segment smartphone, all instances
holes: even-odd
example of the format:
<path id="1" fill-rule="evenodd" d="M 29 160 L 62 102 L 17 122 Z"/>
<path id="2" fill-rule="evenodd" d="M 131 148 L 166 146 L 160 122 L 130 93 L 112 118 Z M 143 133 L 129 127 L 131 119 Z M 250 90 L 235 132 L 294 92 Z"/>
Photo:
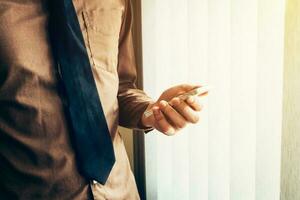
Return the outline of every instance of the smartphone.
<path id="1" fill-rule="evenodd" d="M 186 100 L 188 97 L 193 96 L 200 96 L 210 91 L 213 88 L 210 86 L 200 86 L 202 87 L 198 87 L 187 92 L 183 94 L 178 95 L 177 97 L 178 97 L 182 100 Z M 149 117 L 153 114 L 152 109 L 145 111 L 144 114 L 146 118 Z"/>

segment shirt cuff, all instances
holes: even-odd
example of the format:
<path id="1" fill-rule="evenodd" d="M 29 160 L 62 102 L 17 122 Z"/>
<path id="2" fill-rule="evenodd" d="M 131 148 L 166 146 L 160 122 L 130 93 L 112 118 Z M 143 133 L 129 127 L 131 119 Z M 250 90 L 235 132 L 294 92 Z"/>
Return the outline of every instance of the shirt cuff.
<path id="1" fill-rule="evenodd" d="M 144 109 L 142 109 L 142 113 L 140 114 L 140 118 L 137 124 L 137 127 L 133 129 L 135 130 L 144 131 L 142 132 L 146 133 L 150 132 L 154 130 L 154 127 L 148 127 L 143 125 L 142 122 L 142 117 L 144 114 L 144 113 L 147 109 L 150 104 L 154 102 L 148 102 L 150 103 L 146 105 Z"/>

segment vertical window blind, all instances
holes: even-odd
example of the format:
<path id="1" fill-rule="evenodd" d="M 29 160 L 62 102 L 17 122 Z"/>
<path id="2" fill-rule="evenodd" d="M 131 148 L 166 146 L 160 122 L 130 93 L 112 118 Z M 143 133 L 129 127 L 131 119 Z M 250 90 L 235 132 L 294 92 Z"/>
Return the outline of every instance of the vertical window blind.
<path id="1" fill-rule="evenodd" d="M 142 0 L 144 90 L 154 97 L 158 97 L 161 92 L 171 86 L 182 83 L 208 84 L 214 86 L 209 96 L 204 102 L 204 109 L 201 113 L 201 119 L 199 124 L 190 126 L 172 138 L 154 131 L 145 136 L 147 200 L 154 200 L 265 200 L 280 200 L 280 167 L 281 145 L 282 105 L 284 23 L 285 5 L 285 0 L 259 0 L 253 1 L 239 0 Z"/>

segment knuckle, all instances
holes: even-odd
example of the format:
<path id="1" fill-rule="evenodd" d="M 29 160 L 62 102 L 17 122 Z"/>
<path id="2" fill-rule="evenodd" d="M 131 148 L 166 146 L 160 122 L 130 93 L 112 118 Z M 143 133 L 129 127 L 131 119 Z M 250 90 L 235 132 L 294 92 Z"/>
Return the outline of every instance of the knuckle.
<path id="1" fill-rule="evenodd" d="M 154 116 L 156 121 L 160 122 L 161 121 L 164 119 L 163 116 L 158 114 L 159 115 L 155 114 Z"/>
<path id="2" fill-rule="evenodd" d="M 168 111 L 170 108 L 169 104 L 164 102 L 165 103 L 160 103 L 160 105 L 159 105 L 161 110 L 164 112 Z"/>
<path id="3" fill-rule="evenodd" d="M 176 107 L 180 106 L 180 100 L 178 98 L 174 98 L 170 101 L 171 105 L 172 105 Z"/>
<path id="4" fill-rule="evenodd" d="M 174 113 L 174 111 L 172 107 L 168 105 L 168 107 L 167 105 L 164 111 L 165 113 L 166 114 L 170 116 L 172 116 Z"/>
<path id="5" fill-rule="evenodd" d="M 162 122 L 163 122 L 164 118 L 162 115 L 158 115 L 160 116 L 157 116 L 157 121 Z"/>
<path id="6" fill-rule="evenodd" d="M 163 106 L 163 110 L 167 112 L 169 112 L 171 109 L 170 105 L 168 103 L 164 108 Z"/>

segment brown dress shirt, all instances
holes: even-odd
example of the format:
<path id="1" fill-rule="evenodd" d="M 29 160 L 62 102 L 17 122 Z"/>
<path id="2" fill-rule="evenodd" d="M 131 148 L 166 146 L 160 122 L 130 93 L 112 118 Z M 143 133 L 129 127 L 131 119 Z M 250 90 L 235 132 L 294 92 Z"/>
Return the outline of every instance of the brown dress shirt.
<path id="1" fill-rule="evenodd" d="M 83 200 L 89 198 L 89 184 L 95 199 L 126 199 L 130 200 L 139 199 L 133 175 L 131 171 L 122 139 L 117 129 L 118 124 L 131 128 L 138 128 L 138 123 L 143 112 L 151 100 L 145 93 L 137 89 L 135 85 L 136 75 L 135 61 L 133 50 L 131 28 L 132 17 L 130 4 L 129 0 L 73 0 L 84 37 L 99 95 L 101 100 L 113 143 L 116 157 L 116 162 L 105 186 L 95 182 L 89 183 L 80 175 L 77 168 L 75 154 L 71 144 L 72 134 L 68 126 L 65 115 L 63 105 L 64 98 L 59 94 L 56 70 L 51 52 L 47 30 L 48 12 L 46 8 L 46 0 L 0 0 L 0 199 L 26 199 L 30 200 L 39 199 L 78 199 Z"/>

